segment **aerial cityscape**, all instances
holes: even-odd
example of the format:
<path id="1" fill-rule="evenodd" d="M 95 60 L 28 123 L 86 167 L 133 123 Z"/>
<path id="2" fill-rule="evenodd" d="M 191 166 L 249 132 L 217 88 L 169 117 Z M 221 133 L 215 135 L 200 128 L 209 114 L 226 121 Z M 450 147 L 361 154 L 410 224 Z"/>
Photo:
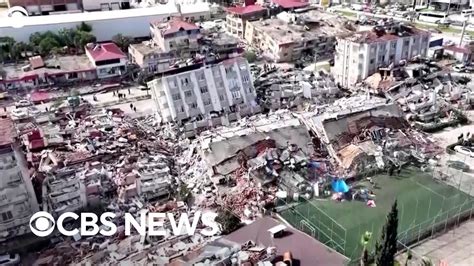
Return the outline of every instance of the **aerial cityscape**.
<path id="1" fill-rule="evenodd" d="M 374 266 L 474 266 L 474 1 L 462 0 L 344 0 L 0 0 L 0 266 L 31 265 L 66 265 L 329 266 L 349 265 Z"/>

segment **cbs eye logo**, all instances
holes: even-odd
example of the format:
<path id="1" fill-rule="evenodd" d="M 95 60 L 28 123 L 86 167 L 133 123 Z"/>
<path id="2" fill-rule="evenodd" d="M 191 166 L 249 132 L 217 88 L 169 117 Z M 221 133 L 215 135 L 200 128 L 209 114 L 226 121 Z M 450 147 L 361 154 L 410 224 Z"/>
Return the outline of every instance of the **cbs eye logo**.
<path id="1" fill-rule="evenodd" d="M 55 227 L 55 223 L 54 219 L 50 213 L 42 211 L 34 214 L 30 219 L 30 230 L 37 236 L 41 237 L 45 237 L 49 235 L 53 232 Z"/>

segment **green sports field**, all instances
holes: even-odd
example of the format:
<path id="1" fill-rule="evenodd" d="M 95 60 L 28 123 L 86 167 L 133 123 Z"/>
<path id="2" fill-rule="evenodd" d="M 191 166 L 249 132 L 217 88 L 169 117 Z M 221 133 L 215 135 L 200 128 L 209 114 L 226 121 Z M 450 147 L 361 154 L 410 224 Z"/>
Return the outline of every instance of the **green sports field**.
<path id="1" fill-rule="evenodd" d="M 399 176 L 378 175 L 372 178 L 377 182 L 376 189 L 372 189 L 376 195 L 376 208 L 368 208 L 363 201 L 353 201 L 337 202 L 330 199 L 324 200 L 316 199 L 302 203 L 280 213 L 288 222 L 355 261 L 360 256 L 362 249 L 360 242 L 362 234 L 367 231 L 373 232 L 370 248 L 374 246 L 375 240 L 379 238 L 382 227 L 393 203 L 397 198 L 399 214 L 399 241 L 406 245 L 422 240 L 426 235 L 443 229 L 451 222 L 461 219 L 466 215 L 471 215 L 474 204 L 473 198 L 451 186 L 435 181 L 430 174 L 424 173 L 416 169 L 403 170 Z M 370 186 L 363 181 L 354 185 Z"/>

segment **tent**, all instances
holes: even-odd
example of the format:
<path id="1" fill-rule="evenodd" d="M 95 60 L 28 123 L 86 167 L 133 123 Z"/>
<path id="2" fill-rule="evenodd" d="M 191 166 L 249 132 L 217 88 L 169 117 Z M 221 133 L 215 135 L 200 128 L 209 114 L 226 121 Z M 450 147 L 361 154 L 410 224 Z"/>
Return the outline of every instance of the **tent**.
<path id="1" fill-rule="evenodd" d="M 341 193 L 345 193 L 349 191 L 349 187 L 348 186 L 343 179 L 336 179 L 331 182 L 332 187 L 333 191 L 336 192 Z"/>

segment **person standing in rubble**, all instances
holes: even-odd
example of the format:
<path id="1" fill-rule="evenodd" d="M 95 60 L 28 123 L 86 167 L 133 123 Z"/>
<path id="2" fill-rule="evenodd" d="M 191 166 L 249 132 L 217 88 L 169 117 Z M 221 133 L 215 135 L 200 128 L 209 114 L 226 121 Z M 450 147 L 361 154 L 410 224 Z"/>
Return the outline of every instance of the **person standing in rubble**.
<path id="1" fill-rule="evenodd" d="M 130 109 L 134 110 L 133 109 L 134 107 L 132 103 L 130 103 Z"/>
<path id="2" fill-rule="evenodd" d="M 128 93 L 130 96 L 131 92 L 130 88 L 128 88 L 128 89 Z"/>

